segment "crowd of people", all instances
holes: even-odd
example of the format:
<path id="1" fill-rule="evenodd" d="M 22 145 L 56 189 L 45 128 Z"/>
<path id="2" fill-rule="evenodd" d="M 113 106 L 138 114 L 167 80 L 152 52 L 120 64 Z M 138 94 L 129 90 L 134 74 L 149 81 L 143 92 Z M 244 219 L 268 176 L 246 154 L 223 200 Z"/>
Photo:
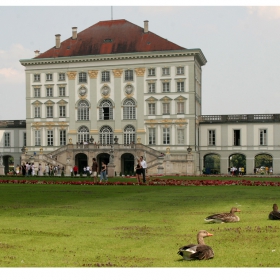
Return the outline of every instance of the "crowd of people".
<path id="1" fill-rule="evenodd" d="M 21 165 L 16 167 L 16 173 L 17 175 L 28 176 L 62 176 L 60 175 L 64 174 L 65 170 L 64 166 L 56 165 L 45 164 L 45 166 L 43 166 L 40 164 L 37 166 L 34 165 L 34 163 L 26 162 Z"/>

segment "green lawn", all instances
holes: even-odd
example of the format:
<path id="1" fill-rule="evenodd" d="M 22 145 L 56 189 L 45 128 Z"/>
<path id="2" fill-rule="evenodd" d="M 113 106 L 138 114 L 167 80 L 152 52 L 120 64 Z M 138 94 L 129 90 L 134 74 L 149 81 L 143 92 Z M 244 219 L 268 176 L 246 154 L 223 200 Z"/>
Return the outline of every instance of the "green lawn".
<path id="1" fill-rule="evenodd" d="M 1 217 L 0 236 L 0 267 L 280 267 L 280 240 L 279 236 L 280 222 L 267 220 L 273 203 L 280 203 L 280 187 L 246 186 L 152 186 L 80 185 L 0 184 L 0 213 Z M 196 235 L 199 229 L 205 229 L 215 235 L 204 240 L 214 249 L 215 258 L 207 261 L 184 261 L 177 253 L 179 247 L 196 241 Z M 238 214 L 242 221 L 232 224 L 205 224 L 204 217 L 217 212 L 228 212 L 232 206 L 237 206 L 242 212 Z M 280 181 L 280 178 L 260 178 L 266 180 Z M 120 180 L 118 177 L 110 180 Z M 126 178 L 122 180 L 137 180 Z"/>

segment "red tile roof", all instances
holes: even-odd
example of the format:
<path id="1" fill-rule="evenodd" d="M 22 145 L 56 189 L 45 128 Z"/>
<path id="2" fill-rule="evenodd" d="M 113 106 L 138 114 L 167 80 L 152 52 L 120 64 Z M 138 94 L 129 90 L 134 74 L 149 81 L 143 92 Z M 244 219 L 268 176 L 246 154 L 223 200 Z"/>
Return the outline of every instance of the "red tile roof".
<path id="1" fill-rule="evenodd" d="M 126 20 L 119 20 L 101 21 L 82 31 L 77 34 L 77 39 L 72 39 L 72 37 L 62 42 L 60 48 L 56 49 L 55 46 L 47 51 L 39 55 L 34 59 L 43 58 L 63 57 L 107 54 L 129 53 L 140 52 L 162 51 L 175 50 L 182 50 L 186 49 L 163 38 L 149 31 L 144 34 L 144 29 Z"/>

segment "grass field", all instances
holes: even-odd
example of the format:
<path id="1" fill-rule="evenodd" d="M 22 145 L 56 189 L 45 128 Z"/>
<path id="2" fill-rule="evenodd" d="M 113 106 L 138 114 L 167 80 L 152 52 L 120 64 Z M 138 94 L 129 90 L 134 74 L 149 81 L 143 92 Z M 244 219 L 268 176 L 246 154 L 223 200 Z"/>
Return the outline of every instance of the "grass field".
<path id="1" fill-rule="evenodd" d="M 111 185 L 63 185 L 21 184 L 0 184 L 0 213 L 1 217 L 0 236 L 0 267 L 195 267 L 280 267 L 280 240 L 279 235 L 280 221 L 268 221 L 268 216 L 274 202 L 280 204 L 280 187 L 268 186 L 152 186 L 140 185 L 121 186 Z M 199 229 L 205 229 L 215 235 L 204 240 L 214 249 L 215 258 L 207 261 L 183 261 L 177 252 L 180 246 L 196 242 L 196 235 Z M 237 206 L 242 212 L 238 213 L 241 222 L 228 224 L 205 224 L 204 217 L 217 212 L 228 212 L 232 206 Z M 258 178 L 258 180 L 280 181 L 280 178 Z M 68 177 L 55 180 L 70 180 Z M 137 180 L 126 178 L 122 180 Z"/>

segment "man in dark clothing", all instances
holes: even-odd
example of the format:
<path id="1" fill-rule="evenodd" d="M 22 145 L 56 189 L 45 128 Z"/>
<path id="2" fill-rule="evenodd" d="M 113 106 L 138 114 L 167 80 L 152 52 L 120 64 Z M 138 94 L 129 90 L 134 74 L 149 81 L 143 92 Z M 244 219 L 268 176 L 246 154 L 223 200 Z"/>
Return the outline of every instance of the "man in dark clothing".
<path id="1" fill-rule="evenodd" d="M 95 157 L 94 159 L 93 157 L 92 162 L 93 160 L 92 165 L 92 174 L 94 182 L 97 182 L 98 166 L 98 164 Z"/>

